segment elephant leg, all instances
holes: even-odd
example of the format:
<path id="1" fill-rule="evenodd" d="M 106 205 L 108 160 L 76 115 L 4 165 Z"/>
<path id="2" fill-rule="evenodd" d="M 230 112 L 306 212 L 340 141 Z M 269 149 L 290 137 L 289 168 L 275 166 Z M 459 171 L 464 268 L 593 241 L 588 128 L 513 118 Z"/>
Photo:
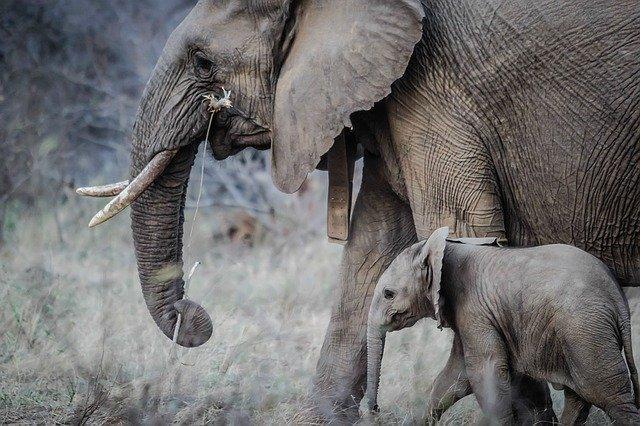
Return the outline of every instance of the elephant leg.
<path id="1" fill-rule="evenodd" d="M 428 410 L 429 420 L 433 422 L 438 421 L 444 413 L 454 404 L 459 400 L 472 393 L 471 387 L 468 380 L 464 364 L 464 357 L 460 338 L 456 335 L 454 338 L 449 358 L 444 368 L 435 379 L 432 390 Z"/>
<path id="2" fill-rule="evenodd" d="M 518 424 L 536 424 L 540 423 L 549 424 L 557 423 L 557 418 L 553 409 L 553 405 L 548 384 L 543 381 L 539 381 L 526 376 L 519 376 L 514 378 L 512 393 L 513 406 L 515 410 Z"/>
<path id="3" fill-rule="evenodd" d="M 570 355 L 566 360 L 570 373 L 570 387 L 581 397 L 592 405 L 602 409 L 611 419 L 616 424 L 640 424 L 640 410 L 636 407 L 633 392 L 633 387 L 627 364 L 616 341 L 610 341 L 611 334 L 618 331 L 613 327 L 606 329 L 606 336 L 602 337 L 602 333 L 590 335 L 576 334 L 565 337 L 565 346 L 571 348 Z M 598 351 L 593 350 L 594 344 L 598 345 Z M 586 323 L 585 328 L 589 329 L 590 324 Z M 604 320 L 600 320 L 600 324 L 604 324 Z"/>
<path id="4" fill-rule="evenodd" d="M 510 373 L 506 349 L 498 334 L 492 330 L 484 330 L 484 332 L 477 332 L 470 336 L 463 336 L 463 347 L 465 355 L 465 364 L 470 383 L 477 400 L 484 414 L 488 416 L 492 424 L 514 424 L 514 415 L 511 398 L 512 377 Z"/>
<path id="5" fill-rule="evenodd" d="M 615 424 L 626 425 L 636 425 L 640 424 L 640 411 L 633 402 L 620 403 L 621 404 L 610 407 L 605 408 L 605 412 Z"/>
<path id="6" fill-rule="evenodd" d="M 385 101 L 391 138 L 391 143 L 380 144 L 380 149 L 388 162 L 400 170 L 398 175 L 403 176 L 409 202 L 412 207 L 417 234 L 421 238 L 427 238 L 434 230 L 447 225 L 454 235 L 460 237 L 506 237 L 505 217 L 500 186 L 492 159 L 485 142 L 478 135 L 476 129 L 459 122 L 456 107 L 446 102 L 426 103 L 422 98 L 400 99 L 393 94 Z M 443 123 L 457 123 L 456 128 L 441 127 Z M 404 88 L 409 93 L 417 93 L 414 88 Z"/>
<path id="7" fill-rule="evenodd" d="M 578 424 L 583 424 L 586 422 L 591 406 L 591 404 L 586 401 L 570 389 L 565 387 L 564 392 L 565 400 L 563 412 L 561 418 L 561 424 L 567 426 L 572 426 Z"/>
<path id="8" fill-rule="evenodd" d="M 364 393 L 366 381 L 366 327 L 370 301 L 379 277 L 399 252 L 416 241 L 416 236 L 410 209 L 407 204 L 397 197 L 388 184 L 383 174 L 381 160 L 377 157 L 367 154 L 364 159 L 363 180 L 353 212 L 350 238 L 344 249 L 340 275 L 340 281 L 332 311 L 313 382 L 313 402 L 320 410 L 320 415 L 335 422 L 352 422 L 358 418 L 358 405 Z"/>

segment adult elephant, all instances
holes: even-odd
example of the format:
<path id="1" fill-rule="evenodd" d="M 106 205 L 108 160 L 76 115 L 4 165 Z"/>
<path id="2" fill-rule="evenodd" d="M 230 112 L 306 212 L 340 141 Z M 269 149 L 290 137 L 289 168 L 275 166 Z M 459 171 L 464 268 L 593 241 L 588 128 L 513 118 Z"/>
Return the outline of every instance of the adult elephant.
<path id="1" fill-rule="evenodd" d="M 100 216 L 102 220 L 132 202 L 132 226 L 142 290 L 153 320 L 171 338 L 179 311 L 183 316 L 178 342 L 188 347 L 204 343 L 212 328 L 206 312 L 193 302 L 183 302 L 182 253 L 183 210 L 188 178 L 198 144 L 205 136 L 209 117 L 201 96 L 230 88 L 234 106 L 215 115 L 210 143 L 215 159 L 223 159 L 249 146 L 271 150 L 273 182 L 282 192 L 295 192 L 347 127 L 347 147 L 359 144 L 364 152 L 363 182 L 351 218 L 351 229 L 343 257 L 339 288 L 314 380 L 316 403 L 337 415 L 352 416 L 365 388 L 366 324 L 369 301 L 379 275 L 401 249 L 444 225 L 460 236 L 500 236 L 513 245 L 570 243 L 601 258 L 625 285 L 640 285 L 640 10 L 636 1 L 612 0 L 494 0 L 299 0 L 202 0 L 172 34 L 144 92 L 133 133 L 131 177 L 137 177 Z M 124 185 L 93 191 L 99 195 L 121 192 Z"/>

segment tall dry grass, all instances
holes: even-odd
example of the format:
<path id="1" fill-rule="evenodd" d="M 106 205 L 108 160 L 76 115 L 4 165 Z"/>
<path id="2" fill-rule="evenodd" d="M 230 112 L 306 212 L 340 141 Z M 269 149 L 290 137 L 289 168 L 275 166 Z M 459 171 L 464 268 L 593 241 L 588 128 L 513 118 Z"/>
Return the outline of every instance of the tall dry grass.
<path id="1" fill-rule="evenodd" d="M 235 206 L 202 207 L 185 261 L 185 270 L 197 259 L 203 263 L 194 278 L 188 296 L 202 304 L 212 316 L 214 331 L 211 340 L 201 348 L 177 350 L 177 361 L 169 361 L 172 344 L 157 330 L 146 310 L 138 286 L 127 214 L 93 230 L 85 229 L 87 220 L 102 201 L 82 200 L 73 197 L 53 212 L 45 204 L 29 210 L 9 210 L 7 241 L 0 254 L 0 422 L 43 423 L 158 423 L 275 424 L 298 423 L 305 421 L 304 403 L 329 317 L 331 299 L 337 280 L 341 248 L 326 242 L 323 234 L 323 177 L 311 179 L 312 187 L 301 196 L 290 196 L 276 213 L 259 218 L 249 238 L 236 239 L 219 231 L 239 217 Z M 447 359 L 451 337 L 449 331 L 439 332 L 432 321 L 422 321 L 416 326 L 389 336 L 382 374 L 379 424 L 413 424 L 422 421 L 432 380 Z M 442 424 L 468 424 L 482 420 L 473 396 L 461 401 L 443 417 Z M 607 423 L 602 413 L 593 409 L 590 424 Z M 563 402 L 560 394 L 554 393 L 558 414 Z"/>

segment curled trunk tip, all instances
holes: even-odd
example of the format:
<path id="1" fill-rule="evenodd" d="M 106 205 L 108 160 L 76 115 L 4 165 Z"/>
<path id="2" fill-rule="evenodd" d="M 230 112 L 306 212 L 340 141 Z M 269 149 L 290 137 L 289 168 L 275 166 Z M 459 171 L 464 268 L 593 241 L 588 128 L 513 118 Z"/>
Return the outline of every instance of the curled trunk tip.
<path id="1" fill-rule="evenodd" d="M 202 345 L 210 339 L 213 330 L 211 318 L 203 307 L 190 300 L 183 299 L 174 303 L 174 307 L 181 316 L 180 326 L 177 337 L 177 343 L 185 347 L 196 347 Z"/>

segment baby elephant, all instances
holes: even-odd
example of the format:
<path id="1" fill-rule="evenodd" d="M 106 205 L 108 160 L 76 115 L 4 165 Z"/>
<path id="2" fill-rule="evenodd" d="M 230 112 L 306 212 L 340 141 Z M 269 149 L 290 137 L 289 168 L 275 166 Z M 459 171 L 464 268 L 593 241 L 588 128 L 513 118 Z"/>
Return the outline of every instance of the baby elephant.
<path id="1" fill-rule="evenodd" d="M 551 245 L 529 248 L 508 248 L 448 239 L 449 228 L 439 228 L 428 240 L 410 246 L 395 259 L 381 277 L 375 290 L 368 318 L 368 371 L 367 394 L 369 409 L 375 411 L 385 333 L 414 325 L 422 317 L 434 318 L 440 326 L 451 327 L 455 336 L 450 358 L 435 382 L 432 391 L 430 412 L 437 417 L 457 400 L 473 392 L 486 415 L 501 424 L 514 423 L 514 406 L 518 403 L 512 399 L 512 383 L 520 377 L 549 382 L 565 390 L 565 408 L 560 421 L 565 425 L 585 421 L 592 404 L 600 408 L 614 421 L 621 424 L 640 424 L 638 380 L 632 352 L 629 308 L 623 293 L 608 269 L 602 262 L 582 250 L 566 245 Z"/>

